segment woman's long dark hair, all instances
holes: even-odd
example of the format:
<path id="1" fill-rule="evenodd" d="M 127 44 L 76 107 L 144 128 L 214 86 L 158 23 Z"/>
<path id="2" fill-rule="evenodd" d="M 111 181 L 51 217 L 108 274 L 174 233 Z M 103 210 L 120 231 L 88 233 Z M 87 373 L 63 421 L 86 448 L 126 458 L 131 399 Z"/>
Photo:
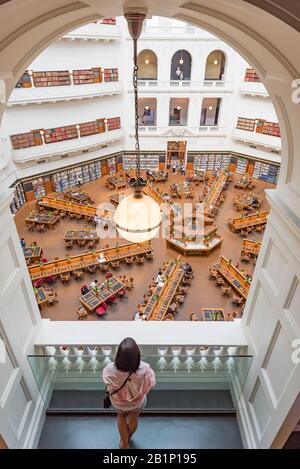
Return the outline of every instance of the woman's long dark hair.
<path id="1" fill-rule="evenodd" d="M 121 342 L 118 348 L 115 360 L 115 365 L 117 370 L 125 372 L 131 372 L 133 373 L 137 371 L 140 365 L 141 354 L 138 346 L 134 339 L 127 337 Z"/>

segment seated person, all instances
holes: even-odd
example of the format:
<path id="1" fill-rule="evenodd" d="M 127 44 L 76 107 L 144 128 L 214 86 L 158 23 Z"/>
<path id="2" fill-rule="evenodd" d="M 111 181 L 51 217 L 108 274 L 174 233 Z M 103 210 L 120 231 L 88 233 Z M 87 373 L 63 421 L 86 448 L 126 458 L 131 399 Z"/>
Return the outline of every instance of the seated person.
<path id="1" fill-rule="evenodd" d="M 84 295 L 89 292 L 89 288 L 85 285 L 84 284 L 81 288 L 81 294 Z"/>
<path id="2" fill-rule="evenodd" d="M 187 262 L 183 265 L 182 270 L 183 268 L 184 272 L 188 273 L 192 273 L 193 271 L 192 266 L 188 263 Z"/>
<path id="3" fill-rule="evenodd" d="M 190 314 L 190 320 L 193 321 L 199 321 L 199 319 L 197 315 L 193 312 Z"/>
<path id="4" fill-rule="evenodd" d="M 146 320 L 146 315 L 141 311 L 137 311 L 134 316 L 133 320 L 138 321 L 142 321 Z"/>
<path id="5" fill-rule="evenodd" d="M 159 270 L 157 277 L 155 281 L 158 284 L 163 284 L 165 281 L 165 276 L 162 271 L 163 270 Z"/>
<path id="6" fill-rule="evenodd" d="M 91 281 L 90 288 L 93 290 L 97 290 L 95 289 L 99 288 L 99 284 L 97 279 L 95 279 L 92 283 Z"/>
<path id="7" fill-rule="evenodd" d="M 26 243 L 23 237 L 22 239 L 21 237 L 20 241 L 21 247 L 24 248 L 26 247 Z"/>

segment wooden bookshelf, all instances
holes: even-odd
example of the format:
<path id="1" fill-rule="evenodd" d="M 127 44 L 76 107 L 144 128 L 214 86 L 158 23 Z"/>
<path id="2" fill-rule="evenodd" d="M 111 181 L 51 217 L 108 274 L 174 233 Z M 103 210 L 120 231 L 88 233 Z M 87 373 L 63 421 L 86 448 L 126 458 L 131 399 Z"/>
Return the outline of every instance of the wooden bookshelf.
<path id="1" fill-rule="evenodd" d="M 104 119 L 100 119 L 98 120 L 79 124 L 80 135 L 81 137 L 105 132 L 105 126 Z"/>
<path id="2" fill-rule="evenodd" d="M 107 68 L 105 69 L 104 70 L 104 80 L 105 82 L 109 82 L 118 81 L 118 68 Z"/>
<path id="3" fill-rule="evenodd" d="M 71 81 L 70 74 L 68 70 L 62 70 L 58 71 L 37 71 L 33 72 L 33 82 L 35 87 L 42 87 L 63 86 L 67 86 L 71 85 Z"/>
<path id="4" fill-rule="evenodd" d="M 263 126 L 262 131 L 263 134 L 270 135 L 278 137 L 281 137 L 279 124 L 278 123 L 268 122 L 264 122 Z"/>
<path id="5" fill-rule="evenodd" d="M 249 131 L 254 131 L 255 127 L 255 119 L 251 119 L 240 117 L 238 117 L 237 126 L 236 128 L 239 129 Z"/>
<path id="6" fill-rule="evenodd" d="M 90 68 L 92 69 L 74 70 L 73 71 L 73 81 L 74 85 L 90 84 L 99 83 L 103 80 L 102 79 L 101 68 Z"/>
<path id="7" fill-rule="evenodd" d="M 49 129 L 45 129 L 44 134 L 44 139 L 46 144 L 62 141 L 67 140 L 78 138 L 78 134 L 77 132 L 76 125 L 68 125 L 70 126 L 66 126 Z"/>
<path id="8" fill-rule="evenodd" d="M 102 19 L 98 22 L 101 24 L 116 25 L 116 18 L 105 18 L 103 19 Z"/>
<path id="9" fill-rule="evenodd" d="M 31 78 L 28 72 L 29 71 L 25 71 L 18 81 L 15 87 L 16 88 L 31 88 L 32 86 Z"/>
<path id="10" fill-rule="evenodd" d="M 42 142 L 42 137 L 39 131 L 30 131 L 30 132 L 19 134 L 12 135 L 10 136 L 13 149 L 19 149 L 26 148 L 34 146 L 42 145 L 43 141 Z"/>
<path id="11" fill-rule="evenodd" d="M 257 74 L 254 69 L 250 68 L 247 68 L 245 74 L 244 81 L 247 82 L 260 82 L 260 80 Z"/>
<path id="12" fill-rule="evenodd" d="M 120 117 L 114 117 L 116 118 L 111 118 L 107 119 L 107 130 L 109 131 L 114 130 L 122 128 L 121 127 Z"/>

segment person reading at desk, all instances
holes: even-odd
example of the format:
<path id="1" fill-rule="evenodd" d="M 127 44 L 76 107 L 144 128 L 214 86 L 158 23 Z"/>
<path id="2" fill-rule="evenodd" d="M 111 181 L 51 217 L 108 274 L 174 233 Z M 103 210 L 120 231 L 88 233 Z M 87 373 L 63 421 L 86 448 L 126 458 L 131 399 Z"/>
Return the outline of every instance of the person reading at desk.
<path id="1" fill-rule="evenodd" d="M 147 320 L 147 316 L 141 311 L 137 311 L 134 316 L 133 320 L 136 321 L 143 321 Z"/>
<path id="2" fill-rule="evenodd" d="M 91 281 L 90 287 L 93 291 L 97 290 L 99 288 L 99 284 L 97 279 L 95 279 L 92 283 Z"/>
<path id="3" fill-rule="evenodd" d="M 164 274 L 163 274 L 162 270 L 159 270 L 158 274 L 155 281 L 158 285 L 163 285 L 166 279 Z"/>

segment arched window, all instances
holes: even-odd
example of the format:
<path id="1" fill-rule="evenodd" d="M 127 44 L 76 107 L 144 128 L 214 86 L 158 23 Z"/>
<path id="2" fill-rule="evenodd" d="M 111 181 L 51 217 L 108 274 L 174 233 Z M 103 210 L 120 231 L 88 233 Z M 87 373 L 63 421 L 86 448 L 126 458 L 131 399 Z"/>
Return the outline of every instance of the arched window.
<path id="1" fill-rule="evenodd" d="M 147 49 L 145 49 L 138 54 L 138 79 L 143 80 L 157 80 L 157 58 L 156 54 L 152 51 Z"/>
<path id="2" fill-rule="evenodd" d="M 205 76 L 205 80 L 222 80 L 224 77 L 225 70 L 226 60 L 225 56 L 223 52 L 219 50 L 215 50 L 208 55 L 206 63 Z"/>
<path id="3" fill-rule="evenodd" d="M 191 56 L 189 52 L 185 50 L 178 50 L 173 56 L 171 62 L 171 67 L 170 80 L 190 80 L 191 76 Z"/>

